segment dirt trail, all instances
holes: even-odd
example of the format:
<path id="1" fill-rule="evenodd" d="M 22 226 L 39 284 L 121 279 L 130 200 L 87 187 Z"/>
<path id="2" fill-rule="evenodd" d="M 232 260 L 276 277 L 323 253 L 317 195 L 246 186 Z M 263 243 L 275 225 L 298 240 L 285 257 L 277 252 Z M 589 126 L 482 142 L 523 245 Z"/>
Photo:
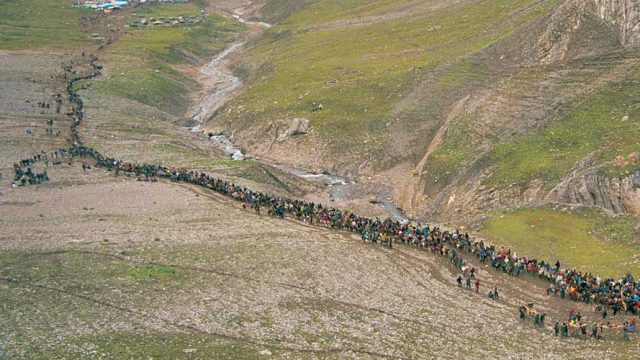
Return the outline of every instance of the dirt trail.
<path id="1" fill-rule="evenodd" d="M 366 244 L 352 234 L 304 225 L 290 219 L 274 220 L 243 209 L 239 204 L 206 189 L 172 182 L 144 183 L 121 177 L 105 176 L 101 169 L 85 173 L 76 167 L 59 172 L 52 183 L 36 191 L 24 187 L 8 193 L 2 206 L 4 219 L 14 225 L 11 229 L 0 227 L 0 279 L 0 298 L 21 299 L 4 302 L 8 311 L 3 318 L 9 331 L 27 334 L 44 349 L 91 349 L 98 344 L 92 337 L 104 338 L 121 332 L 128 335 L 158 331 L 168 332 L 171 336 L 216 337 L 253 344 L 247 357 L 254 358 L 267 347 L 276 358 L 296 358 L 310 354 L 340 357 L 457 358 L 528 358 L 533 350 L 545 354 L 547 358 L 611 357 L 615 348 L 621 357 L 637 352 L 638 341 L 621 343 L 619 334 L 608 333 L 605 341 L 585 341 L 575 338 L 560 339 L 551 335 L 551 331 L 517 320 L 517 305 L 533 301 L 548 314 L 548 325 L 566 316 L 570 307 L 576 307 L 588 318 L 594 310 L 582 305 L 543 296 L 544 287 L 532 278 L 516 279 L 481 268 L 481 295 L 457 287 L 453 280 L 456 273 L 445 258 L 401 244 L 391 249 L 382 246 Z M 175 269 L 177 275 L 133 280 L 132 272 L 152 268 Z M 497 302 L 486 298 L 486 291 L 496 282 L 503 297 Z M 69 176 L 85 178 L 84 185 L 63 185 Z M 48 327 L 56 315 L 63 320 L 53 335 Z M 198 355 L 206 358 L 202 344 L 178 348 L 198 348 Z M 278 351 L 293 351 L 293 356 L 287 357 Z M 45 217 L 33 216 L 35 208 Z M 10 341 L 9 350 L 17 345 Z"/>

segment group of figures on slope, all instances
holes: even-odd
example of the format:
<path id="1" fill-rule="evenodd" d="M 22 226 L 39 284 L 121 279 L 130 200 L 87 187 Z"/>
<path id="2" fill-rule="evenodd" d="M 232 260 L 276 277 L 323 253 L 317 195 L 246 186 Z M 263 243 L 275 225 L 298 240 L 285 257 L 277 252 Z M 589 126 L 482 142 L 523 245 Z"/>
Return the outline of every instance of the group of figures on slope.
<path id="1" fill-rule="evenodd" d="M 435 227 L 411 223 L 401 223 L 388 218 L 384 220 L 360 216 L 352 212 L 306 201 L 254 191 L 205 173 L 152 164 L 143 164 L 128 162 L 104 155 L 97 150 L 82 144 L 78 128 L 84 118 L 84 105 L 74 88 L 76 82 L 93 78 L 100 75 L 102 67 L 97 64 L 97 57 L 90 56 L 92 70 L 90 74 L 70 77 L 67 84 L 67 92 L 73 111 L 69 114 L 71 118 L 71 148 L 65 152 L 83 158 L 89 157 L 95 160 L 95 166 L 126 175 L 156 181 L 160 178 L 202 186 L 241 202 L 258 212 L 265 207 L 271 216 L 283 218 L 289 213 L 304 223 L 359 233 L 364 241 L 384 243 L 391 247 L 395 242 L 428 249 L 448 258 L 458 268 L 471 272 L 467 278 L 474 278 L 474 287 L 478 293 L 480 282 L 473 270 L 462 257 L 461 253 L 473 254 L 481 263 L 489 262 L 497 270 L 516 276 L 527 273 L 546 280 L 550 283 L 549 294 L 559 294 L 575 301 L 594 303 L 606 308 L 615 308 L 619 306 L 626 312 L 637 314 L 640 307 L 640 283 L 629 274 L 620 279 L 606 278 L 561 267 L 558 260 L 553 267 L 550 262 L 524 256 L 519 257 L 511 251 L 471 237 L 456 230 L 452 232 Z M 16 177 L 22 170 L 24 166 L 16 166 Z M 494 287 L 493 297 L 498 298 L 498 290 Z M 33 161 L 39 160 L 37 155 Z"/>

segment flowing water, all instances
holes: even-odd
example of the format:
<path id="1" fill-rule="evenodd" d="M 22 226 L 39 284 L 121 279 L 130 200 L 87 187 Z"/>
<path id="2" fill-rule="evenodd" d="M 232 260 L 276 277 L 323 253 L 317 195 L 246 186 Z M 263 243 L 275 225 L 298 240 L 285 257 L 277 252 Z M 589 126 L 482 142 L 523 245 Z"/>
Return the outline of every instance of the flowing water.
<path id="1" fill-rule="evenodd" d="M 201 133 L 201 124 L 203 120 L 210 116 L 232 97 L 235 91 L 242 85 L 242 81 L 229 70 L 230 56 L 242 49 L 247 41 L 234 43 L 217 55 L 201 69 L 204 81 L 212 85 L 207 95 L 202 98 L 198 105 L 197 109 L 192 116 L 193 122 L 197 125 L 190 130 Z M 353 180 L 327 173 L 318 173 L 290 167 L 265 160 L 251 160 L 276 168 L 284 172 L 306 180 L 321 186 L 330 188 L 328 201 L 347 201 L 359 198 L 366 197 L 370 193 L 369 189 Z M 220 149 L 231 158 L 238 161 L 245 160 L 245 156 L 240 148 L 235 145 L 230 137 L 223 133 L 209 135 L 209 139 L 214 146 Z M 391 219 L 403 222 L 409 221 L 404 214 L 395 204 L 387 192 L 377 192 L 377 205 L 386 212 Z M 243 24 L 265 28 L 271 27 L 269 23 L 249 21 L 245 19 L 238 13 L 234 13 L 233 17 Z"/>
<path id="2" fill-rule="evenodd" d="M 210 93 L 200 101 L 198 110 L 191 116 L 197 124 L 191 131 L 200 131 L 200 125 L 203 119 L 214 112 L 227 101 L 232 92 L 239 88 L 242 84 L 241 80 L 225 69 L 228 64 L 227 57 L 240 49 L 246 42 L 234 43 L 218 55 L 201 69 L 202 73 L 209 82 L 214 83 Z"/>

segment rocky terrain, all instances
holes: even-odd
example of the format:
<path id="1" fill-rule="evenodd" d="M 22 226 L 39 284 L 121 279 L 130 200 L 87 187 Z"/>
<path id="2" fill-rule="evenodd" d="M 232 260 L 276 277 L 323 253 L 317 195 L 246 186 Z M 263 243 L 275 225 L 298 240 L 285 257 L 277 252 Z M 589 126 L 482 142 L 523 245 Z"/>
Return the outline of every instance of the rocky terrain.
<path id="1" fill-rule="evenodd" d="M 350 234 L 304 226 L 297 222 L 260 217 L 213 193 L 173 183 L 143 183 L 107 175 L 103 170 L 82 171 L 77 163 L 72 168 L 51 173 L 57 180 L 36 189 L 22 188 L 5 193 L 0 204 L 2 219 L 0 230 L 0 347 L 4 358 L 279 358 L 430 358 L 473 359 L 481 357 L 520 358 L 544 357 L 561 359 L 633 357 L 638 350 L 638 341 L 622 342 L 619 332 L 608 332 L 604 341 L 554 338 L 549 326 L 565 317 L 570 308 L 578 308 L 590 322 L 596 320 L 591 307 L 546 297 L 543 284 L 527 277 L 518 280 L 481 267 L 482 295 L 456 287 L 454 280 L 455 271 L 443 258 L 402 245 L 391 250 L 377 245 L 368 245 Z M 517 306 L 532 301 L 549 314 L 544 329 L 517 319 Z M 484 293 L 494 285 L 500 286 L 502 300 L 488 300 Z"/>
<path id="2" fill-rule="evenodd" d="M 310 358 L 553 358 L 633 358 L 640 350 L 637 339 L 623 340 L 620 331 L 606 330 L 602 340 L 553 337 L 552 323 L 565 320 L 571 308 L 580 311 L 588 324 L 599 320 L 591 306 L 546 296 L 547 283 L 525 275 L 515 279 L 476 262 L 482 286 L 479 295 L 454 284 L 459 271 L 445 258 L 401 244 L 392 249 L 364 243 L 355 235 L 260 215 L 203 188 L 166 181 L 146 182 L 94 168 L 85 170 L 88 159 L 66 159 L 58 165 L 37 163 L 34 170 L 48 172 L 50 183 L 12 188 L 14 162 L 69 146 L 72 106 L 64 92 L 69 76 L 86 73 L 93 55 L 103 70 L 99 77 L 74 84 L 83 101 L 86 116 L 78 129 L 82 141 L 101 152 L 128 161 L 155 163 L 202 171 L 257 190 L 325 203 L 369 215 L 405 220 L 396 203 L 418 222 L 446 223 L 527 255 L 559 260 L 581 270 L 615 276 L 640 271 L 640 106 L 636 1 L 502 0 L 380 0 L 352 1 L 232 0 L 144 5 L 108 15 L 74 9 L 68 0 L 0 2 L 0 349 L 0 359 L 127 358 Z M 201 25 L 139 28 L 124 27 L 139 18 L 186 16 L 205 18 Z M 545 327 L 517 319 L 517 307 L 532 302 L 548 315 Z M 487 299 L 486 292 L 494 286 L 500 288 L 501 300 Z M 236 162 L 228 157 L 238 150 L 248 159 Z M 630 317 L 619 315 L 608 318 L 617 323 Z"/>
<path id="3" fill-rule="evenodd" d="M 464 222 L 489 211 L 519 206 L 530 206 L 542 199 L 603 207 L 616 213 L 636 214 L 640 200 L 637 181 L 640 162 L 617 166 L 617 157 L 631 158 L 638 149 L 638 95 L 632 88 L 637 79 L 637 1 L 521 1 L 505 4 L 500 1 L 403 1 L 333 6 L 320 2 L 302 3 L 295 7 L 285 0 L 272 0 L 261 11 L 262 16 L 280 21 L 247 49 L 247 55 L 235 68 L 250 81 L 246 92 L 229 103 L 209 121 L 208 130 L 233 134 L 233 141 L 250 154 L 302 168 L 345 175 L 374 187 L 393 184 L 396 203 L 414 217 Z M 309 118 L 309 129 L 303 137 L 285 137 L 295 118 Z M 575 169 L 591 158 L 593 176 L 571 179 Z M 388 43 L 389 29 L 414 35 L 416 40 Z M 552 189 L 563 186 L 564 192 L 577 193 L 585 186 L 601 196 L 575 197 Z M 482 32 L 467 33 L 464 28 L 486 26 Z M 530 142 L 543 138 L 534 151 L 528 151 Z M 587 129 L 584 134 L 569 133 L 580 127 Z M 457 49 L 450 44 L 466 44 Z M 493 18 L 481 17 L 491 12 Z"/>

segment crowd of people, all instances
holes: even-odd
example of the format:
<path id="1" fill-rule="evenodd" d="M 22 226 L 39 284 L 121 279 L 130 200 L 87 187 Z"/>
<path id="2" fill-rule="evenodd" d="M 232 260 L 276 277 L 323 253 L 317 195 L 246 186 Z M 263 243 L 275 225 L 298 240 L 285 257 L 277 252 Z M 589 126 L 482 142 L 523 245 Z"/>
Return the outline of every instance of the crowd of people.
<path id="1" fill-rule="evenodd" d="M 49 165 L 60 165 L 64 162 L 68 162 L 70 166 L 74 157 L 78 156 L 77 149 L 73 148 L 67 149 L 63 148 L 49 153 L 42 151 L 32 156 L 32 157 L 21 160 L 13 165 L 14 171 L 14 178 L 12 182 L 12 187 L 43 184 L 50 180 L 47 170 Z M 33 165 L 39 162 L 43 162 L 46 168 L 41 172 L 37 172 L 33 170 Z"/>
<path id="2" fill-rule="evenodd" d="M 472 241 L 465 249 L 474 254 L 482 263 L 490 262 L 493 268 L 517 277 L 523 274 L 529 274 L 543 279 L 550 283 L 546 294 L 559 296 L 570 300 L 599 305 L 603 310 L 610 309 L 615 313 L 622 311 L 628 313 L 637 314 L 640 307 L 640 281 L 636 281 L 632 275 L 628 274 L 617 280 L 613 278 L 606 278 L 572 269 L 562 268 L 560 262 L 556 261 L 552 266 L 551 262 L 525 256 L 518 256 L 510 250 L 485 243 L 481 241 Z"/>
<path id="3" fill-rule="evenodd" d="M 555 336 L 560 336 L 564 337 L 571 336 L 587 336 L 589 327 L 591 329 L 589 337 L 599 339 L 604 338 L 605 330 L 610 331 L 622 331 L 623 339 L 628 339 L 630 334 L 636 334 L 636 323 L 634 318 L 629 321 L 625 321 L 621 324 L 613 324 L 609 322 L 594 323 L 590 325 L 584 322 L 582 316 L 579 312 L 575 312 L 571 309 L 568 319 L 560 324 L 560 322 L 556 322 L 553 328 Z"/>
<path id="4" fill-rule="evenodd" d="M 96 63 L 97 59 L 92 55 L 90 63 L 93 70 L 88 75 L 74 76 L 68 80 L 67 90 L 72 108 L 71 149 L 59 152 L 67 156 L 95 159 L 95 167 L 113 171 L 116 175 L 123 174 L 136 177 L 142 181 L 157 181 L 162 178 L 201 186 L 236 200 L 259 213 L 265 208 L 269 216 L 284 218 L 287 214 L 305 223 L 360 234 L 364 242 L 381 243 L 391 247 L 396 243 L 417 247 L 447 257 L 452 264 L 463 271 L 456 281 L 462 286 L 463 276 L 468 289 L 473 284 L 475 292 L 479 292 L 480 282 L 475 269 L 464 260 L 461 254 L 466 253 L 476 257 L 480 263 L 489 263 L 497 270 L 516 276 L 526 273 L 549 281 L 548 295 L 556 295 L 576 301 L 598 304 L 602 308 L 636 314 L 640 306 L 640 283 L 629 274 L 620 279 L 605 278 L 571 269 L 562 268 L 559 261 L 552 265 L 548 261 L 517 255 L 510 250 L 487 243 L 480 239 L 475 239 L 456 230 L 450 231 L 434 226 L 359 216 L 352 212 L 316 203 L 258 192 L 222 179 L 215 178 L 205 173 L 152 164 L 140 164 L 122 161 L 105 155 L 95 149 L 83 145 L 78 133 L 78 128 L 84 117 L 84 105 L 74 88 L 76 82 L 97 77 L 101 72 L 101 67 Z M 31 159 L 24 160 L 15 166 L 16 179 L 32 185 L 49 179 L 47 174 L 34 174 L 30 169 L 31 164 L 44 158 L 38 155 Z M 488 296 L 498 299 L 498 291 L 496 287 Z M 565 332 L 561 325 L 558 331 Z M 43 159 L 49 161 L 51 157 L 47 156 Z M 58 153 L 53 158 L 58 159 Z"/>

